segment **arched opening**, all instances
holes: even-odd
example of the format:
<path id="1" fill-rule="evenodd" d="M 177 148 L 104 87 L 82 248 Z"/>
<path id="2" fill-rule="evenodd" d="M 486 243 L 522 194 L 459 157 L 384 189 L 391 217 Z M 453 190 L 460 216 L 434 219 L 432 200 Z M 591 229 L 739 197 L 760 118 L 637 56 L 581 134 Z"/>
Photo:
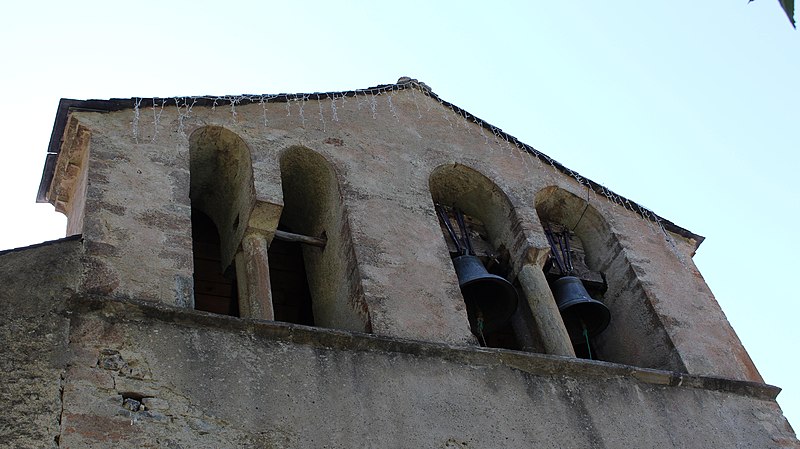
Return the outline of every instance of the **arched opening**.
<path id="1" fill-rule="evenodd" d="M 577 277 L 592 299 L 602 302 L 610 310 L 611 320 L 607 328 L 589 340 L 588 344 L 573 337 L 576 355 L 588 357 L 590 350 L 593 358 L 620 363 L 653 368 L 686 371 L 668 336 L 662 327 L 636 274 L 632 269 L 622 246 L 606 220 L 594 207 L 575 195 L 561 188 L 551 186 L 538 192 L 535 199 L 536 210 L 545 231 L 549 230 L 555 233 L 565 233 L 570 236 L 569 242 L 575 269 L 572 274 Z M 542 268 L 552 287 L 555 280 L 562 276 L 551 261 Z"/>
<path id="2" fill-rule="evenodd" d="M 542 352 L 542 344 L 536 332 L 531 313 L 515 277 L 518 268 L 515 253 L 524 239 L 519 229 L 517 216 L 508 198 L 497 185 L 484 175 L 466 166 L 456 164 L 438 167 L 432 174 L 429 180 L 430 191 L 439 215 L 439 222 L 448 247 L 467 307 L 471 327 L 480 344 L 491 347 Z M 515 304 L 508 319 L 498 318 L 490 333 L 484 333 L 484 323 L 476 323 L 474 305 L 470 304 L 470 292 L 464 287 L 469 280 L 464 277 L 464 270 L 481 269 L 479 265 L 465 269 L 461 258 L 465 252 L 463 248 L 467 244 L 471 246 L 470 252 L 478 259 L 488 275 L 500 277 L 510 282 L 516 294 Z M 475 301 L 480 307 L 491 308 L 492 304 L 503 311 L 511 302 L 505 289 L 496 289 L 490 298 Z M 479 276 L 493 284 L 497 278 Z M 489 316 L 484 310 L 479 315 Z"/>
<path id="3" fill-rule="evenodd" d="M 370 332 L 368 312 L 364 299 L 347 219 L 335 173 L 329 162 L 319 154 L 303 147 L 291 147 L 281 155 L 280 164 L 284 205 L 277 230 L 323 240 L 327 243 L 323 247 L 306 244 L 282 241 L 276 237 L 270 245 L 269 252 L 272 292 L 276 320 L 363 332 Z"/>
<path id="4" fill-rule="evenodd" d="M 191 220 L 192 224 L 192 239 L 194 274 L 194 293 L 195 309 L 226 315 L 239 316 L 238 292 L 234 268 L 222 271 L 219 233 L 215 225 L 209 217 L 198 209 L 193 208 Z"/>
<path id="5" fill-rule="evenodd" d="M 239 316 L 238 294 L 236 288 L 234 257 L 239 247 L 254 202 L 253 179 L 249 149 L 243 140 L 233 132 L 219 126 L 209 126 L 196 130 L 190 137 L 190 195 L 192 211 L 195 308 L 208 311 Z M 226 295 L 222 295 L 229 285 L 231 291 Z M 222 297 L 227 297 L 228 305 L 224 304 Z"/>
<path id="6" fill-rule="evenodd" d="M 312 326 L 315 324 L 314 319 L 311 294 L 304 262 L 302 244 L 298 242 L 291 242 L 274 238 L 269 247 L 268 256 L 270 262 L 269 271 L 271 282 L 272 301 L 275 321 L 279 321 Z M 280 223 L 277 229 L 291 232 L 284 223 Z"/>

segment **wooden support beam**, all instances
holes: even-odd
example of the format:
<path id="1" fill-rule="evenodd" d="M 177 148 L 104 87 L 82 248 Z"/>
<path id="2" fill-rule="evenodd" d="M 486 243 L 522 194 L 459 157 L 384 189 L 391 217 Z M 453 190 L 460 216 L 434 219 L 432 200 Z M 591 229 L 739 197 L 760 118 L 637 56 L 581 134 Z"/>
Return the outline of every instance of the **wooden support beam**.
<path id="1" fill-rule="evenodd" d="M 298 242 L 300 243 L 318 247 L 323 248 L 326 246 L 327 240 L 323 238 L 319 238 L 302 235 L 288 232 L 280 230 L 276 230 L 274 236 L 276 238 L 280 240 L 291 242 Z"/>

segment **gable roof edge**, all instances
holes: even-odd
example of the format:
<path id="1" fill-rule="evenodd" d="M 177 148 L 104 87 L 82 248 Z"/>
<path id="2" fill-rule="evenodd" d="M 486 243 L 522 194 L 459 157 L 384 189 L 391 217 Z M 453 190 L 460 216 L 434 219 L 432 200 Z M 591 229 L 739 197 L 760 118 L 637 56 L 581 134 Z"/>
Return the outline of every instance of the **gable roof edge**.
<path id="1" fill-rule="evenodd" d="M 615 193 L 604 186 L 581 175 L 513 136 L 448 101 L 441 99 L 426 83 L 407 77 L 401 77 L 396 84 L 384 84 L 373 87 L 346 91 L 264 95 L 204 96 L 170 97 L 163 98 L 155 97 L 150 98 L 136 97 L 128 99 L 88 100 L 64 99 L 60 100 L 47 151 L 45 163 L 37 195 L 37 202 L 48 202 L 47 195 L 54 173 L 57 158 L 61 148 L 62 138 L 69 114 L 73 111 L 111 112 L 129 109 L 167 105 L 172 102 L 179 106 L 182 100 L 187 106 L 190 99 L 193 106 L 219 106 L 221 102 L 228 101 L 232 105 L 265 102 L 284 102 L 296 100 L 318 100 L 339 97 L 353 97 L 357 95 L 377 95 L 391 91 L 415 88 L 427 95 L 455 113 L 489 131 L 498 138 L 502 138 L 520 150 L 528 153 L 589 188 L 597 194 L 657 224 L 664 232 L 668 231 L 694 241 L 696 250 L 705 238 L 673 223 L 634 201 Z"/>

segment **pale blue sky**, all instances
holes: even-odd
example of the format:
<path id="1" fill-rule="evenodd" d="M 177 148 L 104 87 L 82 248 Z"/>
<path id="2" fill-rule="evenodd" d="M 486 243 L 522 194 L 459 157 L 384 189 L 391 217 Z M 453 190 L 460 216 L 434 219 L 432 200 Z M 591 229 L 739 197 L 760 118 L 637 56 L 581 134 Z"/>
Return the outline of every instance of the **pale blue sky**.
<path id="1" fill-rule="evenodd" d="M 551 1 L 487 2 L 292 2 L 177 2 L 140 1 L 123 5 L 109 1 L 17 2 L 5 6 L 0 36 L 0 130 L 4 138 L 0 151 L 0 202 L 5 218 L 0 226 L 0 249 L 20 246 L 64 236 L 64 220 L 48 205 L 33 205 L 59 97 L 94 98 L 331 91 L 361 88 L 395 81 L 404 74 L 428 83 L 436 93 L 592 179 L 707 238 L 694 258 L 767 382 L 785 388 L 778 399 L 790 421 L 800 425 L 799 298 L 795 279 L 800 251 L 797 236 L 800 157 L 798 153 L 800 54 L 800 33 L 793 30 L 776 0 L 646 2 L 630 0 L 614 2 L 555 2 Z"/>

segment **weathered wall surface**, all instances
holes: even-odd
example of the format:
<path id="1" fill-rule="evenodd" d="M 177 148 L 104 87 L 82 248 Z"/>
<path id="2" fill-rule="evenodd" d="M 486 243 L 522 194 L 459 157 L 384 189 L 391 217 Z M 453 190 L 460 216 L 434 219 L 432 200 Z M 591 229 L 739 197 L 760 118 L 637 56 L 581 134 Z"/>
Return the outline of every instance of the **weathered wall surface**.
<path id="1" fill-rule="evenodd" d="M 79 240 L 72 238 L 27 248 L 0 253 L 0 353 L 0 448 L 38 448 L 53 447 L 58 444 L 62 378 L 68 339 L 68 318 L 63 314 L 64 299 L 77 291 L 83 268 L 79 262 L 82 244 Z"/>
<path id="2" fill-rule="evenodd" d="M 607 359 L 652 368 L 685 370 L 692 373 L 758 381 L 762 380 L 690 259 L 693 243 L 675 234 L 666 235 L 658 225 L 597 193 L 587 194 L 586 186 L 543 161 L 523 153 L 490 130 L 463 117 L 415 87 L 347 98 L 254 103 L 214 108 L 196 106 L 188 111 L 186 102 L 140 111 L 125 110 L 111 113 L 73 112 L 72 117 L 91 133 L 84 228 L 90 267 L 83 291 L 144 299 L 182 307 L 192 307 L 189 135 L 208 126 L 223 126 L 242 139 L 251 153 L 255 199 L 279 212 L 283 201 L 279 160 L 282 153 L 293 147 L 307 148 L 329 161 L 339 180 L 344 217 L 341 226 L 350 229 L 352 248 L 344 248 L 355 260 L 363 297 L 358 306 L 375 334 L 440 342 L 473 344 L 463 301 L 433 206 L 429 180 L 438 167 L 462 164 L 487 177 L 508 199 L 514 210 L 513 258 L 519 263 L 540 263 L 549 249 L 533 204 L 538 191 L 554 186 L 589 202 L 615 236 L 613 249 L 626 255 L 618 269 L 625 298 L 611 305 L 618 308 L 613 326 L 652 327 L 661 337 L 656 347 L 637 347 L 635 342 Z M 628 304 L 644 311 L 630 316 Z"/>
<path id="3" fill-rule="evenodd" d="M 382 447 L 488 447 L 619 448 L 800 447 L 771 397 L 777 390 L 760 384 L 694 377 L 567 358 L 407 341 L 273 323 L 251 321 L 127 302 L 76 299 L 71 301 L 70 360 L 64 379 L 64 404 L 61 447 L 258 448 L 297 447 L 319 448 Z"/>
<path id="4" fill-rule="evenodd" d="M 162 148 L 152 145 L 120 145 L 120 139 L 115 133 L 125 133 L 113 121 L 104 125 L 103 132 L 93 131 L 90 143 L 89 172 L 83 234 L 86 241 L 86 250 L 91 266 L 82 290 L 98 294 L 112 293 L 118 296 L 132 296 L 187 307 L 191 306 L 192 284 L 191 221 L 189 195 L 189 161 L 187 148 Z"/>
<path id="5" fill-rule="evenodd" d="M 283 97 L 284 102 L 258 101 L 221 107 L 190 106 L 192 99 L 172 99 L 151 109 L 110 112 L 72 111 L 62 149 L 66 156 L 56 165 L 54 199 L 70 216 L 71 231 L 84 233 L 82 240 L 75 238 L 0 254 L 0 369 L 0 447 L 124 448 L 429 447 L 687 448 L 800 446 L 774 399 L 779 389 L 765 385 L 691 260 L 696 241 L 667 231 L 608 194 L 588 191 L 582 179 L 517 149 L 501 134 L 443 103 L 416 83 L 347 97 Z M 541 269 L 549 248 L 540 220 L 543 192 L 553 194 L 547 207 L 560 211 L 547 217 L 570 221 L 584 241 L 587 256 L 610 280 L 606 299 L 614 327 L 598 345 L 607 362 L 476 347 L 432 198 L 432 183 L 437 197 L 472 211 L 488 227 L 491 244 L 507 246 L 513 270 L 530 302 L 554 302 Z M 346 276 L 351 284 L 331 285 L 333 301 L 347 300 L 359 315 L 357 325 L 337 325 L 338 308 L 321 329 L 193 311 L 191 203 L 193 136 L 205 136 L 205 155 L 216 161 L 216 151 L 231 151 L 215 134 L 235 143 L 237 165 L 222 156 L 202 177 L 212 185 L 222 173 L 237 189 L 216 219 L 226 228 L 229 259 L 243 233 L 269 242 L 281 212 L 303 202 L 328 217 L 304 232 L 328 234 L 330 252 L 319 258 L 321 286 Z M 290 150 L 331 167 L 324 195 L 285 193 L 281 182 L 303 186 L 304 165 L 288 176 Z M 285 215 L 300 223 L 309 210 Z M 334 330 L 363 328 L 375 335 Z M 324 268 L 338 258 L 340 271 Z M 538 327 L 559 319 L 532 321 Z"/>

